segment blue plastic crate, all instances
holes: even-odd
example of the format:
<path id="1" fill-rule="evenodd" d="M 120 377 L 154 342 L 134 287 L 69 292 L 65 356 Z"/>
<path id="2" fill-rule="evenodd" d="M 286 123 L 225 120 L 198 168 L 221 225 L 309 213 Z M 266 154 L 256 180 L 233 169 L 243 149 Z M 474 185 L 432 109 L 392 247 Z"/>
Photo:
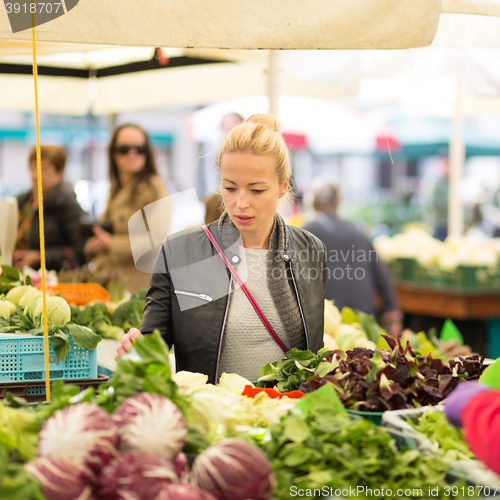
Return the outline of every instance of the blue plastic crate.
<path id="1" fill-rule="evenodd" d="M 111 377 L 113 376 L 114 372 L 104 367 L 98 365 L 97 369 L 98 373 L 98 375 L 103 375 Z"/>
<path id="2" fill-rule="evenodd" d="M 44 337 L 12 335 L 2 335 L 0 337 L 0 382 L 13 382 L 45 380 L 45 366 L 44 343 Z M 64 361 L 60 361 L 49 342 L 49 362 L 50 380 L 57 380 L 97 378 L 97 350 L 90 351 L 77 347 L 70 337 L 71 349 Z"/>

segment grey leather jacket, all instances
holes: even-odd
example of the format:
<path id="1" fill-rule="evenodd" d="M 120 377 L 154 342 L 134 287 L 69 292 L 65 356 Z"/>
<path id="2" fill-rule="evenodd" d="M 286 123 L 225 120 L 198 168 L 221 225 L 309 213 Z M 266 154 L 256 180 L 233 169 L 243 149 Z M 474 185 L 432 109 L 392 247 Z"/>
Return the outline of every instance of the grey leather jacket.
<path id="1" fill-rule="evenodd" d="M 175 233 L 165 240 L 158 254 L 147 295 L 147 302 L 139 329 L 144 334 L 149 334 L 158 329 L 169 346 L 175 345 L 176 369 L 203 373 L 207 375 L 210 383 L 215 383 L 221 351 L 223 333 L 229 308 L 233 279 L 206 235 L 200 227 Z M 284 261 L 297 298 L 305 332 L 307 349 L 317 352 L 323 345 L 324 317 L 324 299 L 327 274 L 326 251 L 323 243 L 309 232 L 286 225 L 288 246 L 278 257 Z M 208 226 L 226 255 L 236 268 L 240 260 L 234 247 L 224 247 L 217 236 L 216 222 Z"/>

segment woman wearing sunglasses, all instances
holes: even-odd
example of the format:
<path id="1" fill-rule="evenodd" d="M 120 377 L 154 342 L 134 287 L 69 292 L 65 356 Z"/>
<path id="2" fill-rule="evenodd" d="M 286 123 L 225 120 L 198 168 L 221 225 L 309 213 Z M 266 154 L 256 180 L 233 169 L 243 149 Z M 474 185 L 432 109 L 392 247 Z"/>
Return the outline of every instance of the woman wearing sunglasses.
<path id="1" fill-rule="evenodd" d="M 277 212 L 278 203 L 288 195 L 290 170 L 287 148 L 281 136 L 277 119 L 267 115 L 253 115 L 230 132 L 224 139 L 218 159 L 221 180 L 220 189 L 226 210 L 218 220 L 208 225 L 175 233 L 166 239 L 158 256 L 148 292 L 148 300 L 139 329 L 132 329 L 122 337 L 117 357 L 131 349 L 133 340 L 158 328 L 169 346 L 175 345 L 176 369 L 205 373 L 213 384 L 225 372 L 235 372 L 250 380 L 257 380 L 262 366 L 279 359 L 291 348 L 308 349 L 316 352 L 323 346 L 324 300 L 327 267 L 325 247 L 320 240 L 308 232 L 287 225 Z"/>
<path id="2" fill-rule="evenodd" d="M 114 132 L 108 150 L 109 162 L 110 192 L 106 209 L 100 220 L 111 222 L 112 232 L 108 232 L 97 225 L 93 227 L 94 235 L 86 244 L 86 252 L 99 272 L 114 268 L 120 275 L 128 278 L 129 282 L 128 288 L 130 292 L 147 287 L 150 275 L 140 271 L 135 266 L 130 243 L 128 225 L 129 220 L 132 215 L 146 206 L 169 195 L 167 189 L 157 172 L 153 150 L 146 132 L 139 126 L 132 124 L 119 126 Z M 165 224 L 169 225 L 169 214 L 165 214 Z"/>

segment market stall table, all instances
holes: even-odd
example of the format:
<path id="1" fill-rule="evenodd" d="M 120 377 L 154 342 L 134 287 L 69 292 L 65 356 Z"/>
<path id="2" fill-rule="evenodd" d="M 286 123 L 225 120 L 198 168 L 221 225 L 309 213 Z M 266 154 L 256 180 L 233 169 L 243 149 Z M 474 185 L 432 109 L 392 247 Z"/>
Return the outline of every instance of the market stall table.
<path id="1" fill-rule="evenodd" d="M 397 282 L 396 286 L 401 309 L 406 314 L 412 314 L 463 320 L 488 320 L 488 336 L 489 356 L 495 358 L 500 356 L 500 290 L 479 292 L 435 288 Z"/>

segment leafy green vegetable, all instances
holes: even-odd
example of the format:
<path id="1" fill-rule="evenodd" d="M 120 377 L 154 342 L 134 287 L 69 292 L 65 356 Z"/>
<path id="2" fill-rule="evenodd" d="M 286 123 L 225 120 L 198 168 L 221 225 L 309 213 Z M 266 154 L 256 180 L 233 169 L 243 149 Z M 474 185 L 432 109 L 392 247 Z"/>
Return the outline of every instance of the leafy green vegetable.
<path id="1" fill-rule="evenodd" d="M 500 378 L 499 374 L 500 370 L 500 358 L 499 358 L 492 363 L 488 366 L 486 368 L 480 377 L 478 381 L 492 389 L 500 389 Z"/>
<path id="2" fill-rule="evenodd" d="M 108 318 L 112 318 L 105 304 L 98 302 L 95 303 L 87 306 L 82 310 L 78 310 L 75 317 L 73 317 L 73 309 L 72 312 L 72 321 L 78 324 L 89 327 L 91 323 L 95 317 L 104 316 Z"/>
<path id="3" fill-rule="evenodd" d="M 74 306 L 70 306 L 71 316 L 71 321 L 76 324 L 82 324 L 79 319 L 79 318 L 81 311 L 79 307 Z"/>
<path id="4" fill-rule="evenodd" d="M 19 271 L 13 267 L 5 265 L 1 265 L 0 282 L 0 294 L 6 294 L 10 290 L 15 287 L 23 284 L 20 277 Z"/>
<path id="5" fill-rule="evenodd" d="M 46 420 L 57 411 L 71 404 L 76 404 L 82 402 L 90 402 L 95 396 L 95 392 L 94 387 L 90 387 L 82 391 L 80 386 L 65 383 L 59 380 L 51 383 L 51 400 L 49 403 L 43 402 L 38 403 L 34 408 L 34 410 L 42 422 Z M 33 409 L 33 407 L 26 405 L 28 408 Z"/>
<path id="6" fill-rule="evenodd" d="M 40 483 L 28 473 L 24 470 L 24 466 L 18 462 L 18 457 L 15 450 L 9 451 L 0 446 L 0 498 L 3 500 L 45 500 L 45 497 L 43 496 Z"/>
<path id="7" fill-rule="evenodd" d="M 0 318 L 0 333 L 22 332 L 32 330 L 35 326 L 31 320 L 27 315 L 24 315 L 24 308 L 21 306 L 17 306 L 15 313 L 11 315 L 9 319 Z"/>
<path id="8" fill-rule="evenodd" d="M 119 358 L 115 371 L 109 382 L 100 386 L 94 401 L 108 411 L 113 412 L 125 399 L 141 392 L 149 392 L 162 395 L 172 400 L 185 415 L 189 404 L 189 399 L 177 392 L 177 384 L 172 380 L 169 359 L 169 348 L 157 329 L 151 335 L 147 335 L 134 341 L 132 350 Z M 188 430 L 184 449 L 185 453 L 199 453 L 210 445 L 204 429 L 194 423 L 186 421 L 186 425 Z"/>
<path id="9" fill-rule="evenodd" d="M 138 290 L 131 295 L 131 300 L 135 300 L 146 301 L 147 293 L 148 289 L 147 288 L 143 288 L 143 289 Z"/>
<path id="10" fill-rule="evenodd" d="M 109 382 L 100 386 L 99 390 L 100 396 L 97 402 L 111 413 L 122 402 L 129 397 L 141 392 L 145 391 L 159 394 L 169 398 L 175 403 L 182 407 L 184 400 L 177 392 L 177 386 L 171 378 L 171 373 L 169 361 L 169 349 L 157 329 L 151 335 L 147 335 L 134 341 L 132 350 L 118 360 L 115 372 Z"/>
<path id="11" fill-rule="evenodd" d="M 337 413 L 341 414 L 345 414 L 347 413 L 345 408 L 338 397 L 332 384 L 325 384 L 325 385 L 304 397 L 299 400 L 296 405 L 305 415 L 309 415 L 310 409 L 316 409 L 323 408 L 328 409 L 333 414 Z"/>
<path id="12" fill-rule="evenodd" d="M 471 452 L 464 440 L 461 431 L 453 426 L 447 419 L 443 412 L 435 411 L 430 411 L 422 414 L 415 423 L 411 419 L 407 422 L 417 430 L 428 437 L 431 442 L 439 446 L 438 450 L 446 460 L 467 460 L 474 459 L 475 455 Z"/>
<path id="13" fill-rule="evenodd" d="M 91 329 L 78 325 L 67 324 L 59 330 L 70 334 L 75 344 L 82 349 L 93 350 L 97 347 L 98 343 L 102 340 L 101 336 L 92 331 Z"/>
<path id="14" fill-rule="evenodd" d="M 52 333 L 50 337 L 50 341 L 59 359 L 64 360 L 71 349 L 71 346 L 69 340 L 68 335 L 62 331 L 58 329 Z"/>
<path id="15" fill-rule="evenodd" d="M 116 340 L 120 340 L 122 335 L 124 334 L 124 330 L 117 326 L 112 325 L 110 317 L 101 315 L 94 317 L 90 323 L 88 327 L 104 338 Z"/>
<path id="16" fill-rule="evenodd" d="M 5 333 L 18 332 L 24 330 L 25 326 L 23 319 L 23 314 L 24 310 L 21 306 L 17 306 L 15 313 L 11 315 L 9 319 L 0 318 L 0 333 Z"/>
<path id="17" fill-rule="evenodd" d="M 446 364 L 440 359 L 433 359 L 432 355 L 424 356 L 413 353 L 408 342 L 404 349 L 399 340 L 383 336 L 392 350 L 375 350 L 363 348 L 357 348 L 345 352 L 338 350 L 331 352 L 326 360 L 319 364 L 313 375 L 306 376 L 298 388 L 307 394 L 327 383 L 332 383 L 345 408 L 364 411 L 382 411 L 396 409 L 411 408 L 440 403 L 462 379 L 477 379 L 484 369 L 483 358 L 476 356 L 451 360 Z"/>
<path id="18" fill-rule="evenodd" d="M 377 322 L 374 316 L 359 310 L 352 309 L 348 307 L 344 306 L 341 312 L 342 322 L 346 324 L 359 324 L 361 329 L 363 330 L 368 340 L 376 344 L 378 344 L 380 340 L 380 336 L 386 333 Z"/>
<path id="19" fill-rule="evenodd" d="M 439 486 L 439 495 L 444 495 L 445 478 L 448 470 L 448 465 L 442 458 L 433 456 L 423 456 L 418 451 L 405 449 L 398 451 L 396 444 L 387 430 L 364 419 L 349 419 L 345 415 L 332 413 L 331 408 L 318 406 L 309 408 L 308 416 L 304 416 L 298 409 L 293 410 L 278 423 L 271 426 L 269 436 L 261 445 L 266 454 L 271 458 L 277 479 L 274 494 L 279 499 L 293 498 L 293 492 L 299 489 L 310 490 L 328 488 L 340 490 L 360 486 L 372 489 L 372 494 L 359 494 L 358 498 L 387 498 L 381 491 L 381 486 L 394 492 L 400 489 L 408 491 L 422 489 L 426 493 L 429 487 Z M 422 498 L 409 496 L 404 498 Z"/>
<path id="20" fill-rule="evenodd" d="M 120 340 L 124 332 L 123 329 L 118 326 L 112 325 L 111 316 L 105 304 L 97 302 L 94 304 L 88 305 L 82 311 L 78 308 L 72 308 L 71 315 L 73 323 L 87 327 L 103 337 L 115 340 Z"/>
<path id="21" fill-rule="evenodd" d="M 132 299 L 120 305 L 114 312 L 112 316 L 112 324 L 120 327 L 127 331 L 131 328 L 137 328 L 139 327 L 146 302 L 145 300 L 132 300 Z"/>
<path id="22" fill-rule="evenodd" d="M 312 376 L 317 366 L 330 354 L 330 350 L 326 348 L 322 349 L 316 354 L 308 350 L 304 351 L 294 348 L 286 353 L 286 357 L 281 360 L 268 364 L 262 368 L 257 386 L 274 388 L 280 392 L 288 392 L 297 389 L 303 381 Z"/>
<path id="23" fill-rule="evenodd" d="M 9 450 L 18 450 L 19 459 L 23 462 L 32 459 L 36 456 L 36 449 L 38 438 L 38 433 L 40 426 L 40 422 L 35 414 L 31 411 L 12 408 L 0 402 L 0 447 Z"/>
<path id="24" fill-rule="evenodd" d="M 80 348 L 90 350 L 94 350 L 102 339 L 101 335 L 94 332 L 90 329 L 80 325 L 69 323 L 63 326 L 48 326 L 48 332 L 50 341 L 58 358 L 64 361 L 70 350 L 70 345 L 68 336 L 72 337 L 74 343 Z M 43 335 L 43 325 L 35 326 L 31 319 L 27 316 L 23 314 L 23 308 L 19 305 L 16 309 L 16 314 L 11 316 L 7 323 L 0 319 L 0 333 L 9 333 L 22 332 L 29 333 L 35 336 Z"/>

